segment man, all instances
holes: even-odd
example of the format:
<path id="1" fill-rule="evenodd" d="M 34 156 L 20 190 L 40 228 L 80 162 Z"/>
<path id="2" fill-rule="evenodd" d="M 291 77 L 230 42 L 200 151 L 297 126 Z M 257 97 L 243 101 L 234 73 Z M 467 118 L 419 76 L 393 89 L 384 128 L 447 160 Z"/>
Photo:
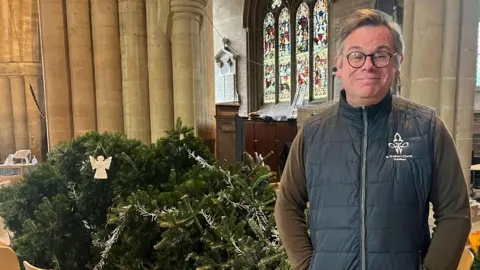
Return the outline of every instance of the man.
<path id="1" fill-rule="evenodd" d="M 400 28 L 387 14 L 375 10 L 365 9 L 356 11 L 344 22 L 339 35 L 336 60 L 337 76 L 342 79 L 344 88 L 338 103 L 327 105 L 305 123 L 293 142 L 283 175 L 275 211 L 276 220 L 281 239 L 294 269 L 335 270 L 417 270 L 422 268 L 432 270 L 456 270 L 471 227 L 469 203 L 465 181 L 454 142 L 448 130 L 432 109 L 392 95 L 389 88 L 395 76 L 399 75 L 399 66 L 402 61 L 404 45 Z M 436 229 L 431 240 L 428 225 L 429 202 L 433 205 Z M 308 201 L 310 210 L 308 232 L 304 213 Z"/>

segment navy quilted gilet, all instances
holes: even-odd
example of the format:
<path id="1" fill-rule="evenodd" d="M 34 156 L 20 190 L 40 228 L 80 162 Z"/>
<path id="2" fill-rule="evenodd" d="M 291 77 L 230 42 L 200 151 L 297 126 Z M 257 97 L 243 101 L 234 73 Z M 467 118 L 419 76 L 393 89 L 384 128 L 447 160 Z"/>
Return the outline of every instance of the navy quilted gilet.
<path id="1" fill-rule="evenodd" d="M 360 108 L 353 108 L 346 102 L 343 90 L 339 103 L 326 108 L 313 117 L 304 125 L 305 159 L 307 186 L 310 205 L 310 220 L 309 225 L 312 243 L 314 250 L 310 270 L 418 270 L 429 242 L 428 215 L 428 193 L 432 174 L 435 116 L 435 110 L 389 94 L 377 105 Z"/>

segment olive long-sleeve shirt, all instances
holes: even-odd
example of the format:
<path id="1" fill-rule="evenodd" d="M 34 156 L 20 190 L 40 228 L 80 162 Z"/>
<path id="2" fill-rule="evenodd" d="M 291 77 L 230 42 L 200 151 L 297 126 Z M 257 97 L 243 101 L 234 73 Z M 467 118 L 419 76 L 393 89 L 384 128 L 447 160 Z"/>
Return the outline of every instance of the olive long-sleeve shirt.
<path id="1" fill-rule="evenodd" d="M 451 135 L 441 119 L 437 117 L 435 131 L 434 160 L 434 170 L 429 193 L 429 200 L 433 205 L 435 228 L 428 251 L 423 261 L 424 268 L 430 270 L 456 270 L 471 229 L 469 198 L 464 177 L 454 142 Z M 308 201 L 304 157 L 303 129 L 300 129 L 291 147 L 289 155 L 281 180 L 275 210 L 275 218 L 282 243 L 286 250 L 293 270 L 308 269 L 313 252 L 313 248 L 307 232 L 307 226 L 304 213 Z"/>

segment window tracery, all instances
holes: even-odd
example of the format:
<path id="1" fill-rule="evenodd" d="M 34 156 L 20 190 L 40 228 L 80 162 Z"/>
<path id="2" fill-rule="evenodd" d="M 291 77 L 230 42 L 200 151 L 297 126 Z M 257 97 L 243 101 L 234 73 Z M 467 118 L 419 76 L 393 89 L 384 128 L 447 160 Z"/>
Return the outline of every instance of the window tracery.
<path id="1" fill-rule="evenodd" d="M 327 0 L 306 1 L 292 0 L 271 0 L 263 22 L 263 104 L 283 102 L 291 102 L 295 92 L 303 90 L 306 100 L 323 99 L 328 98 L 328 17 Z"/>

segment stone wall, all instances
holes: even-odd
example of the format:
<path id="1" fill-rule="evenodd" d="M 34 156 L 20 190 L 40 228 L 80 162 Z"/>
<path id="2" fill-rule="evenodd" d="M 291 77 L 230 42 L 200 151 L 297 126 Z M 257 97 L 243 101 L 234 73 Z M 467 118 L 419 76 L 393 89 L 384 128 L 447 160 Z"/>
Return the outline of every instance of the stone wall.
<path id="1" fill-rule="evenodd" d="M 77 0 L 51 0 L 39 0 L 40 21 L 48 127 L 49 148 L 60 142 L 93 130 L 125 133 L 128 137 L 150 142 L 164 136 L 166 131 L 173 127 L 175 119 L 181 118 L 184 124 L 195 128 L 198 135 L 207 141 L 213 141 L 215 135 L 213 81 L 213 29 L 208 19 L 212 16 L 212 0 L 93 0 L 89 1 Z"/>
<path id="2" fill-rule="evenodd" d="M 213 3 L 213 22 L 218 32 L 214 31 L 214 52 L 215 54 L 223 48 L 222 36 L 229 40 L 229 45 L 235 52 L 240 55 L 237 59 L 237 89 L 241 106 L 239 110 L 240 115 L 247 115 L 247 100 L 248 96 L 247 91 L 247 61 L 245 57 L 247 54 L 247 38 L 246 31 L 243 26 L 243 22 L 244 0 L 215 0 Z"/>
<path id="3" fill-rule="evenodd" d="M 42 118 L 33 97 L 35 96 L 42 110 L 43 106 L 42 70 L 40 53 L 39 34 L 39 22 L 37 0 L 24 0 L 22 1 L 0 1 L 0 26 L 0 71 L 0 117 L 1 121 L 0 136 L 0 164 L 10 154 L 17 150 L 30 149 L 37 160 L 41 160 L 46 145 L 45 122 Z M 30 86 L 32 86 L 34 95 L 31 93 Z"/>

